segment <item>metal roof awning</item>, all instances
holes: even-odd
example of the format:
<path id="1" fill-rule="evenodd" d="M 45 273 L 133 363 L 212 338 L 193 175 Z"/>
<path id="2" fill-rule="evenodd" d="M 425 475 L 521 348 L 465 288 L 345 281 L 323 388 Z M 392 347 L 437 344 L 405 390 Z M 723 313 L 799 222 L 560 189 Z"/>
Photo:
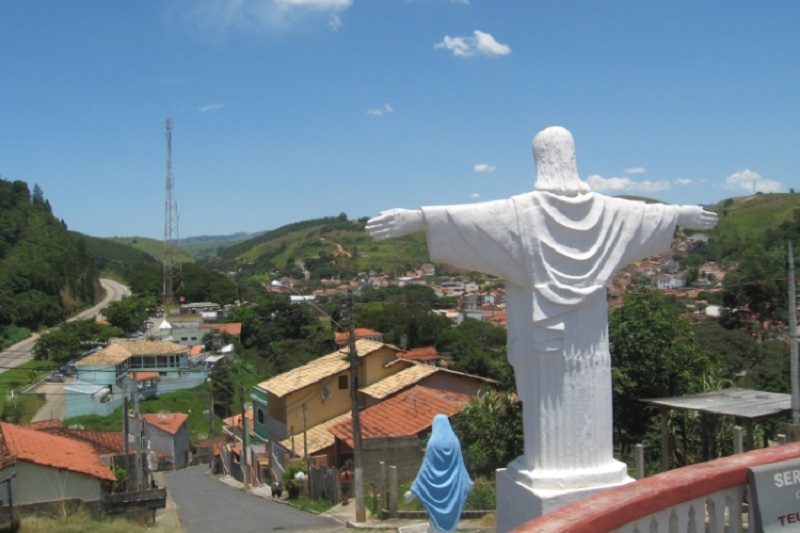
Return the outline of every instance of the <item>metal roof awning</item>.
<path id="1" fill-rule="evenodd" d="M 728 416 L 751 421 L 756 421 L 766 418 L 782 415 L 791 411 L 791 395 L 740 388 L 730 388 L 704 393 L 669 398 L 645 399 L 641 401 L 661 407 L 682 410 L 693 410 L 703 413 L 724 416 Z"/>
<path id="2" fill-rule="evenodd" d="M 785 416 L 791 413 L 791 394 L 777 393 L 740 388 L 728 388 L 698 394 L 667 398 L 645 399 L 640 401 L 659 407 L 661 411 L 661 455 L 662 471 L 669 470 L 670 448 L 668 434 L 669 410 L 697 411 L 702 416 L 712 415 L 733 417 L 745 423 L 747 427 L 747 448 L 754 449 L 753 423 L 770 417 Z M 703 434 L 705 460 L 710 460 L 710 437 L 704 429 Z"/>

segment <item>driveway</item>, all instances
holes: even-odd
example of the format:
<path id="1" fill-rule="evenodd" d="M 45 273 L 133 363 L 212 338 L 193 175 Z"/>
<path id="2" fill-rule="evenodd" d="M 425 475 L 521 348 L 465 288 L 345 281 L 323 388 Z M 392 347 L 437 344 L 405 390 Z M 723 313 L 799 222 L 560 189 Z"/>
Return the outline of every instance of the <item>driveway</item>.
<path id="1" fill-rule="evenodd" d="M 201 465 L 177 471 L 166 473 L 163 478 L 181 525 L 189 533 L 212 532 L 243 533 L 281 530 L 304 531 L 345 531 L 346 527 L 331 519 L 301 511 L 289 505 L 251 494 L 223 483 L 211 476 L 207 465 Z"/>
<path id="2" fill-rule="evenodd" d="M 31 422 L 37 422 L 54 419 L 63 421 L 66 417 L 65 402 L 65 394 L 63 388 L 66 383 L 53 383 L 45 381 L 38 385 L 29 392 L 44 394 L 46 399 L 45 403 L 33 417 Z M 73 381 L 72 377 L 66 381 Z"/>

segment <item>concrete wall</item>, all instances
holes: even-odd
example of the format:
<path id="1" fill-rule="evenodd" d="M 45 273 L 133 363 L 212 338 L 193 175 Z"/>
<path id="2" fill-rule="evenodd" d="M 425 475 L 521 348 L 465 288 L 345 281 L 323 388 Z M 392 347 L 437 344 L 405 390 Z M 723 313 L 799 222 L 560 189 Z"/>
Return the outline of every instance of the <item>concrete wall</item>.
<path id="1" fill-rule="evenodd" d="M 363 455 L 362 460 L 366 482 L 379 486 L 380 480 L 380 462 L 383 461 L 387 467 L 396 466 L 398 470 L 398 483 L 412 482 L 416 477 L 424 456 L 423 443 L 417 436 L 413 437 L 381 438 L 363 439 L 362 444 Z"/>
<path id="2" fill-rule="evenodd" d="M 15 498 L 14 505 L 20 505 L 53 501 L 75 498 L 88 502 L 101 500 L 101 480 L 84 474 L 42 466 L 24 461 L 18 460 L 16 464 L 16 477 L 13 482 L 15 486 L 14 493 Z"/>
<path id="3" fill-rule="evenodd" d="M 438 371 L 422 379 L 418 384 L 431 388 L 474 396 L 481 390 L 485 391 L 491 388 L 490 384 L 478 379 L 442 371 Z"/>
<path id="4" fill-rule="evenodd" d="M 179 377 L 176 373 L 168 373 L 167 376 L 161 377 L 157 387 L 158 393 L 173 392 L 179 390 L 191 389 L 202 385 L 206 380 L 208 376 L 208 372 L 204 370 L 194 371 L 188 371 L 184 370 Z"/>
<path id="5" fill-rule="evenodd" d="M 95 414 L 103 417 L 108 416 L 113 413 L 116 409 L 122 406 L 124 401 L 122 395 L 108 396 L 113 398 L 106 402 L 96 401 L 96 397 L 90 394 L 84 394 L 73 391 L 65 391 L 65 414 L 66 418 Z"/>

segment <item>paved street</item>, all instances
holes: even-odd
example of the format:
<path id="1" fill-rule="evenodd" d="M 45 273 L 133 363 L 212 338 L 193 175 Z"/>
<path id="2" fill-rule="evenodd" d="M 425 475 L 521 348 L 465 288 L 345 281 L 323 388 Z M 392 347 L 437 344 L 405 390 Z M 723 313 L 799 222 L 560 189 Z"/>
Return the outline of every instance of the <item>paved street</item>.
<path id="1" fill-rule="evenodd" d="M 345 530 L 344 526 L 331 519 L 298 510 L 291 506 L 260 497 L 229 486 L 211 477 L 208 473 L 208 465 L 201 465 L 169 473 L 164 476 L 164 481 L 181 525 L 188 533 L 213 532 L 240 533 L 272 531 L 277 530 L 309 531 L 330 530 Z"/>

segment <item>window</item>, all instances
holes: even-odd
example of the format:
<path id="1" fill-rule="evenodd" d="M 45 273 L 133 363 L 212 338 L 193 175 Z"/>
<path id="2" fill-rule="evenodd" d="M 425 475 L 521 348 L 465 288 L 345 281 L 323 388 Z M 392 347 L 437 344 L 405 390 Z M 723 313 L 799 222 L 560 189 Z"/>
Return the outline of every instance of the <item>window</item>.
<path id="1" fill-rule="evenodd" d="M 259 424 L 264 424 L 264 420 L 265 418 L 263 409 L 259 407 L 257 410 L 257 420 Z"/>
<path id="2" fill-rule="evenodd" d="M 348 376 L 346 375 L 342 375 L 338 377 L 338 386 L 339 390 L 343 390 L 348 389 Z"/>

